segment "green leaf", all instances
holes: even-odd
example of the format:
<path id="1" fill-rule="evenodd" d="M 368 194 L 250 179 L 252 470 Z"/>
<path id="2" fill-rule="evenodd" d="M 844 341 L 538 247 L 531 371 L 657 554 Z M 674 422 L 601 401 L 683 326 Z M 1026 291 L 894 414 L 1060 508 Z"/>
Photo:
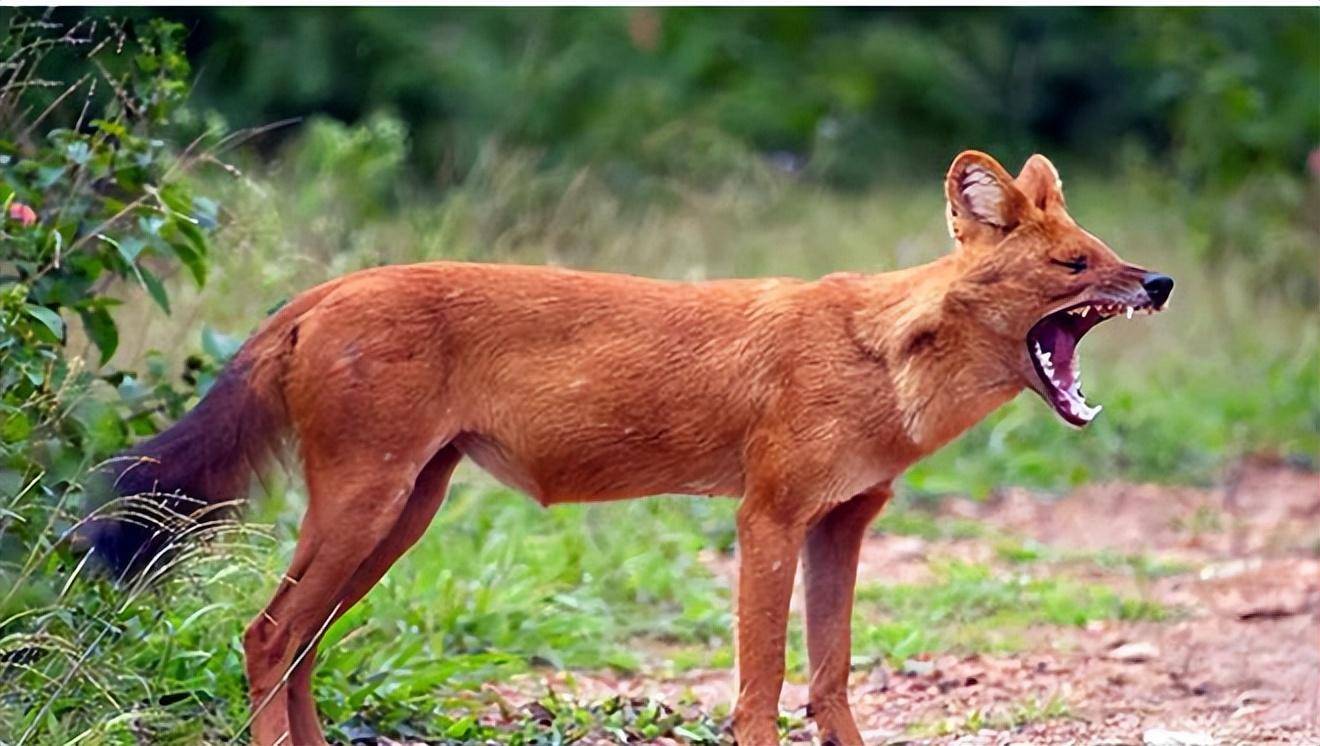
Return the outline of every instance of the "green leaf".
<path id="1" fill-rule="evenodd" d="M 135 264 L 136 259 L 147 245 L 142 239 L 135 237 L 127 237 L 123 241 L 116 243 L 112 241 L 121 257 L 131 266 Z"/>
<path id="2" fill-rule="evenodd" d="M 38 175 L 36 181 L 36 187 L 44 191 L 62 178 L 67 170 L 66 166 L 44 166 L 38 169 Z"/>
<path id="3" fill-rule="evenodd" d="M 205 285 L 207 269 L 205 258 L 202 254 L 198 253 L 197 249 L 188 242 L 174 241 L 169 243 L 176 256 L 188 267 L 198 287 Z"/>
<path id="4" fill-rule="evenodd" d="M 105 365 L 113 355 L 119 343 L 119 337 L 117 327 L 113 319 L 106 309 L 102 307 L 79 310 L 88 337 L 100 350 L 100 365 Z"/>
<path id="5" fill-rule="evenodd" d="M 154 55 L 147 53 L 142 53 L 135 56 L 135 61 L 140 69 L 144 72 L 149 73 L 154 73 L 159 67 L 159 62 Z"/>
<path id="6" fill-rule="evenodd" d="M 158 236 L 162 227 L 166 224 L 166 219 L 158 215 L 148 215 L 140 216 L 137 221 L 138 228 L 143 233 L 149 236 Z"/>
<path id="7" fill-rule="evenodd" d="M 24 412 L 20 410 L 12 413 L 0 423 L 0 441 L 12 443 L 21 441 L 26 439 L 33 429 L 32 423 Z"/>
<path id="8" fill-rule="evenodd" d="M 22 371 L 24 375 L 33 386 L 40 387 L 44 382 L 46 377 L 44 368 L 38 365 L 32 364 L 23 365 Z"/>
<path id="9" fill-rule="evenodd" d="M 200 229 L 186 218 L 181 216 L 177 220 L 176 224 L 178 229 L 190 243 L 196 251 L 201 257 L 205 257 L 208 252 L 208 247 L 204 236 Z"/>
<path id="10" fill-rule="evenodd" d="M 201 339 L 203 351 L 215 359 L 222 362 L 229 360 L 238 350 L 242 345 L 242 340 L 219 332 L 209 325 L 204 325 L 202 332 Z"/>
<path id="11" fill-rule="evenodd" d="M 168 294 L 159 278 L 158 278 L 149 270 L 144 267 L 138 267 L 138 276 L 140 280 L 158 306 L 167 314 L 171 313 Z"/>
<path id="12" fill-rule="evenodd" d="M 26 315 L 42 323 L 54 336 L 57 341 L 61 343 L 65 340 L 65 323 L 57 312 L 45 307 L 31 304 L 25 304 L 23 310 Z"/>
<path id="13" fill-rule="evenodd" d="M 128 134 L 127 130 L 121 123 L 102 119 L 93 119 L 89 124 L 108 135 L 121 138 Z"/>

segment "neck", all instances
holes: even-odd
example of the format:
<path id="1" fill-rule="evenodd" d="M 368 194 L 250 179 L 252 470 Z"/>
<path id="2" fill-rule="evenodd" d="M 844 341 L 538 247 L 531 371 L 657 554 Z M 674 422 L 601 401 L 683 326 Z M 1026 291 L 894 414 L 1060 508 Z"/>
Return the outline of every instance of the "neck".
<path id="1" fill-rule="evenodd" d="M 983 322 L 988 315 L 962 301 L 961 285 L 966 282 L 959 258 L 952 253 L 925 265 L 865 278 L 853 319 L 853 340 L 884 367 L 892 379 L 895 401 L 908 439 L 924 453 L 931 452 L 969 428 L 1016 395 L 1023 388 L 1013 366 L 1014 341 L 996 333 Z"/>

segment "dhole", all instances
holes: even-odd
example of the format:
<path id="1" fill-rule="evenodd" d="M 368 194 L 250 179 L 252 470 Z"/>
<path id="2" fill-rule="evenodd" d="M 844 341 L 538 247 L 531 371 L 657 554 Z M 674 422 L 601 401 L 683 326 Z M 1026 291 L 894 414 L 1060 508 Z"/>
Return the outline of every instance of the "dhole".
<path id="1" fill-rule="evenodd" d="M 443 500 L 452 470 L 464 456 L 545 505 L 673 493 L 739 496 L 738 692 L 732 727 L 740 744 L 773 744 L 783 674 L 786 618 L 799 557 L 805 570 L 811 712 L 824 743 L 861 744 L 849 707 L 850 618 L 859 545 L 899 474 L 1028 387 L 1070 424 L 1082 427 L 1097 413 L 1080 394 L 1076 346 L 1082 335 L 1105 318 L 1162 309 L 1173 280 L 1128 264 L 1069 217 L 1054 166 L 1034 155 L 1015 179 L 984 152 L 967 151 L 956 157 L 944 181 L 954 251 L 926 265 L 878 275 L 834 274 L 815 281 L 764 279 L 684 283 L 552 268 L 449 263 L 386 267 L 357 272 L 309 290 L 272 315 L 242 348 L 201 403 L 173 427 L 130 452 L 132 465 L 115 474 L 119 494 L 154 493 L 172 510 L 243 498 L 251 474 L 291 435 L 303 462 L 310 499 L 290 568 L 244 636 L 256 744 L 324 744 L 310 688 L 317 640 L 329 621 L 351 608 L 422 534 Z M 169 533 L 103 515 L 88 523 L 88 540 L 119 573 L 139 572 L 172 541 Z"/>

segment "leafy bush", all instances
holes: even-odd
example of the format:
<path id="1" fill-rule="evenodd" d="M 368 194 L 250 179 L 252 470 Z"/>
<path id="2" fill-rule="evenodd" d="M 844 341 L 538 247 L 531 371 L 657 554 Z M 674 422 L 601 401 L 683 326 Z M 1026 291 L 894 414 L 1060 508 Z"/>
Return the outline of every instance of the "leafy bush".
<path id="1" fill-rule="evenodd" d="M 162 356 L 148 356 L 146 370 L 139 373 L 113 366 L 121 335 L 114 313 L 124 297 L 143 290 L 164 313 L 171 309 L 165 279 L 181 268 L 199 286 L 207 280 L 211 236 L 219 219 L 217 204 L 195 194 L 185 179 L 191 167 L 214 156 L 199 138 L 179 151 L 165 139 L 189 117 L 183 107 L 191 69 L 181 47 L 181 27 L 158 20 L 132 26 L 88 21 L 64 27 L 42 18 L 14 16 L 0 45 L 0 130 L 0 201 L 4 223 L 0 227 L 0 495 L 0 658 L 0 720 L 16 730 L 0 738 L 24 743 L 43 729 L 62 733 L 63 690 L 98 691 L 113 700 L 123 681 L 140 675 L 130 660 L 106 655 L 90 665 L 87 660 L 110 640 L 148 634 L 155 622 L 134 604 L 140 588 L 124 598 L 97 584 L 78 584 L 77 603 L 62 604 L 84 565 L 72 563 L 62 543 L 79 514 L 81 481 L 91 465 L 178 415 L 215 372 L 215 358 L 203 354 L 190 358 L 182 382 L 172 381 Z M 48 77 L 47 67 L 60 68 L 71 57 L 81 61 L 82 72 L 67 86 Z M 112 721 L 92 725 L 80 737 L 95 737 L 119 726 Z"/>
<path id="2" fill-rule="evenodd" d="M 72 479 L 81 461 L 113 453 L 132 434 L 147 434 L 157 427 L 156 415 L 178 416 L 188 395 L 165 382 L 165 370 L 153 365 L 142 376 L 110 366 L 121 339 L 113 310 L 133 287 L 145 291 L 166 314 L 171 308 L 163 277 L 182 266 L 199 286 L 207 279 L 210 233 L 217 227 L 218 205 L 193 193 L 184 177 L 191 165 L 208 156 L 195 141 L 183 153 L 172 150 L 160 136 L 175 123 L 186 94 L 190 68 L 180 46 L 180 27 L 156 20 L 136 28 L 88 22 L 65 28 L 20 16 L 12 22 L 0 53 L 13 61 L 0 76 L 0 130 L 11 134 L 0 143 L 0 200 L 6 216 L 0 239 L 0 464 L 9 483 L 45 470 L 47 486 Z M 87 51 L 89 73 L 56 91 L 42 74 L 48 58 Z M 117 388 L 124 416 L 105 400 L 110 387 Z M 206 363 L 193 361 L 193 384 Z"/>
<path id="3" fill-rule="evenodd" d="M 407 127 L 397 118 L 377 114 L 355 127 L 348 127 L 332 118 L 318 117 L 309 120 L 298 135 L 298 146 L 290 151 L 293 157 L 288 165 L 289 177 L 301 187 L 297 191 L 299 217 L 308 220 L 334 218 L 348 225 L 359 224 L 365 220 L 380 218 L 397 206 L 409 144 Z"/>

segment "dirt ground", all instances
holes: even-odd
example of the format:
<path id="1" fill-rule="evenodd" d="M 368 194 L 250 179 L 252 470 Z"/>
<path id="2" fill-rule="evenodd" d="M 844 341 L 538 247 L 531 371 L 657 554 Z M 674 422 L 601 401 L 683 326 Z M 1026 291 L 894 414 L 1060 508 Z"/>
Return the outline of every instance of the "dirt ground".
<path id="1" fill-rule="evenodd" d="M 1189 569 L 1145 583 L 1143 596 L 1180 610 L 1169 622 L 1095 622 L 1084 628 L 1042 628 L 1025 651 L 1011 655 L 942 656 L 901 672 L 882 665 L 854 673 L 852 691 L 855 711 L 868 743 L 1043 744 L 1264 744 L 1320 744 L 1320 475 L 1258 460 L 1241 466 L 1225 485 L 1212 489 L 1119 484 L 1087 486 L 1061 499 L 1043 500 L 1024 491 L 1009 490 L 984 503 L 952 502 L 943 511 L 1058 549 L 1141 554 Z M 675 678 L 573 675 L 571 685 L 560 675 L 533 675 L 500 690 L 514 704 L 545 692 L 547 684 L 585 699 L 620 694 L 661 697 L 667 702 L 694 701 L 707 710 L 730 702 L 732 671 L 690 671 Z M 926 541 L 905 536 L 873 536 L 865 548 L 860 576 L 873 582 L 919 582 L 932 558 L 950 556 L 994 562 L 994 551 L 984 539 Z M 995 731 L 993 716 L 968 733 L 967 712 L 995 713 L 1007 704 L 1032 700 L 1066 702 L 1066 713 Z M 1129 591 L 1133 576 L 1088 566 L 1084 579 Z M 963 725 L 948 735 L 913 735 L 912 725 L 950 720 Z M 788 684 L 782 702 L 784 709 L 802 708 L 807 698 L 804 684 Z M 810 727 L 794 734 L 794 742 L 810 742 Z M 726 561 L 717 570 L 734 571 Z"/>

